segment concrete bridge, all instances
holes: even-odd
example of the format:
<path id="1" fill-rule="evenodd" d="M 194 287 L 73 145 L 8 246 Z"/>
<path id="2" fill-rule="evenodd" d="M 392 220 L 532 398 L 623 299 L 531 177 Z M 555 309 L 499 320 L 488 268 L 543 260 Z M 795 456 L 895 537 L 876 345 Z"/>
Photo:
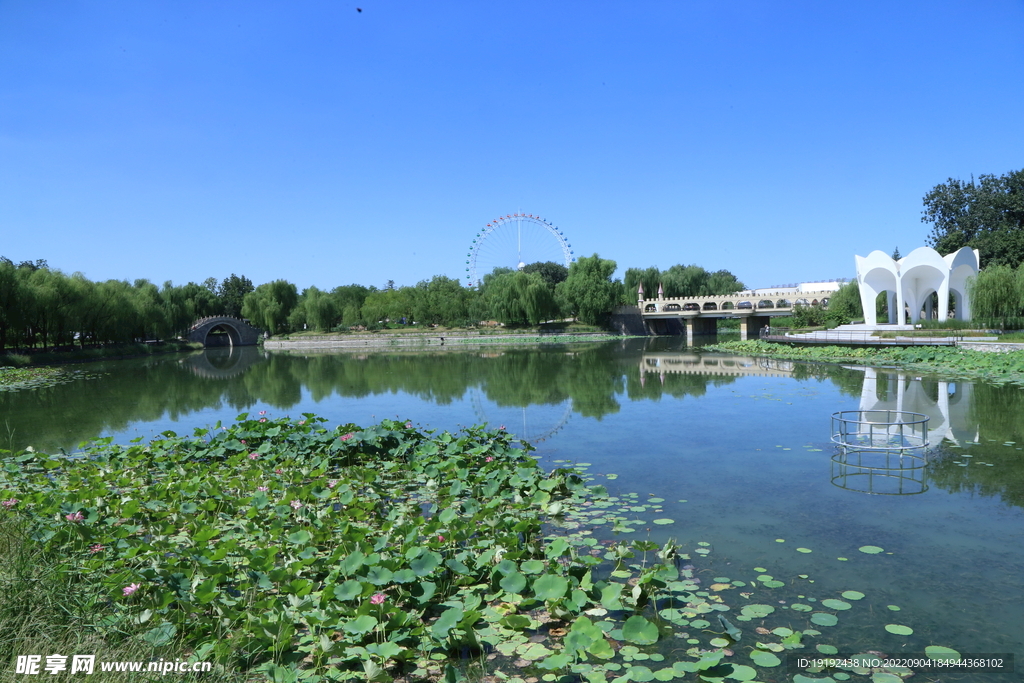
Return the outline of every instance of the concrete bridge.
<path id="1" fill-rule="evenodd" d="M 761 328 L 769 325 L 772 317 L 792 315 L 795 305 L 821 305 L 826 307 L 834 291 L 796 291 L 790 289 L 776 291 L 758 290 L 722 295 L 674 298 L 638 299 L 638 306 L 647 331 L 652 334 L 685 334 L 689 340 L 695 335 L 714 335 L 717 331 L 717 318 L 740 318 L 741 339 L 757 339 Z"/>
<path id="2" fill-rule="evenodd" d="M 192 326 L 187 336 L 188 341 L 201 343 L 206 347 L 229 346 L 249 346 L 256 345 L 262 332 L 243 319 L 225 316 L 211 316 L 196 321 Z"/>

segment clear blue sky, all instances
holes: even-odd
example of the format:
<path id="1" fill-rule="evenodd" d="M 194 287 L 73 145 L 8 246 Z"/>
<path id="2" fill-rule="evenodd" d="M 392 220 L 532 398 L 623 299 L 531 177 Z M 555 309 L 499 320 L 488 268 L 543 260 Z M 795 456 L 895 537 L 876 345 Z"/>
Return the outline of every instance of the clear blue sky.
<path id="1" fill-rule="evenodd" d="M 411 284 L 436 274 L 463 277 L 469 241 L 489 219 L 519 210 L 544 216 L 562 228 L 578 255 L 597 253 L 624 268 L 681 263 L 729 269 L 750 287 L 854 275 L 853 255 L 923 246 L 929 227 L 920 222 L 923 194 L 948 178 L 1024 168 L 1024 0 L 832 2 L 825 1 L 516 2 L 352 0 L 268 2 L 0 0 L 0 254 L 16 260 L 44 258 L 55 268 L 100 279 L 188 282 L 243 273 L 257 284 L 282 277 L 300 286 Z"/>

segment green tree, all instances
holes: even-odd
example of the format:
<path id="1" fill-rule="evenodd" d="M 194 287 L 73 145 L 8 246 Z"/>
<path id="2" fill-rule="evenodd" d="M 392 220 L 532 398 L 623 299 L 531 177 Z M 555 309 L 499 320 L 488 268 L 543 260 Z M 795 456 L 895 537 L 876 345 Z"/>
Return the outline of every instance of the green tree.
<path id="1" fill-rule="evenodd" d="M 225 316 L 239 317 L 242 313 L 243 302 L 245 295 L 254 291 L 253 283 L 246 276 L 238 276 L 232 273 L 229 277 L 225 278 L 218 289 L 218 294 L 222 304 L 222 311 Z"/>
<path id="2" fill-rule="evenodd" d="M 263 329 L 273 334 L 288 331 L 287 322 L 290 314 L 298 302 L 297 286 L 284 280 L 277 280 L 269 283 L 262 284 L 244 296 L 241 312 L 244 317 L 252 321 L 255 326 Z"/>
<path id="3" fill-rule="evenodd" d="M 859 290 L 858 280 L 851 280 L 838 289 L 829 299 L 828 307 L 825 316 L 830 323 L 837 325 L 849 324 L 855 320 L 863 319 L 863 312 Z"/>
<path id="4" fill-rule="evenodd" d="M 1006 265 L 1015 267 L 1024 262 L 1024 168 L 1001 176 L 983 175 L 968 182 L 951 178 L 945 183 L 935 186 L 924 198 L 922 222 L 934 224 L 927 242 L 942 254 L 949 253 L 965 246 L 978 249 L 983 265 Z"/>
<path id="5" fill-rule="evenodd" d="M 468 313 L 468 298 L 469 290 L 463 287 L 459 281 L 440 275 L 436 275 L 431 280 L 418 283 L 414 304 L 414 317 L 417 322 L 425 324 L 441 324 L 450 326 L 466 320 Z"/>
<path id="6" fill-rule="evenodd" d="M 588 324 L 601 324 L 606 321 L 612 310 L 622 295 L 622 284 L 611 279 L 616 267 L 615 261 L 602 259 L 595 253 L 592 257 L 580 257 L 570 266 L 568 278 L 557 286 L 556 295 L 564 304 L 562 308 L 571 312 L 582 321 Z"/>
<path id="7" fill-rule="evenodd" d="M 986 267 L 968 281 L 972 318 L 977 320 L 1006 321 L 1024 317 L 1024 263 L 1015 269 L 1004 265 L 998 265 Z"/>
<path id="8" fill-rule="evenodd" d="M 536 262 L 525 265 L 521 270 L 527 274 L 534 273 L 538 273 L 541 277 L 546 285 L 553 291 L 557 284 L 565 280 L 568 275 L 568 268 L 561 264 L 550 261 L 544 262 Z"/>
<path id="9" fill-rule="evenodd" d="M 557 315 L 558 308 L 553 294 L 539 273 L 527 273 L 523 271 L 512 271 L 502 273 L 493 278 L 487 285 L 486 295 L 492 316 L 497 320 L 508 325 L 535 325 Z"/>
<path id="10" fill-rule="evenodd" d="M 624 278 L 624 290 L 622 303 L 631 305 L 636 304 L 639 286 L 643 285 L 644 299 L 656 299 L 658 290 L 661 283 L 662 273 L 655 265 L 645 269 L 635 268 L 627 269 Z"/>

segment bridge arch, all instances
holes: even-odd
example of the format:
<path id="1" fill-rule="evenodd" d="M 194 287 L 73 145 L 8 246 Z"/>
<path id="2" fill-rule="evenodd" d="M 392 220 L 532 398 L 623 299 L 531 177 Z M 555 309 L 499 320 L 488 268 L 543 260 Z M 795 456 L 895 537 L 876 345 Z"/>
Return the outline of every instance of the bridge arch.
<path id="1" fill-rule="evenodd" d="M 226 346 L 230 347 L 239 346 L 251 346 L 257 344 L 261 331 L 242 319 L 225 316 L 214 316 L 197 320 L 189 330 L 188 341 L 202 343 L 205 347 Z"/>

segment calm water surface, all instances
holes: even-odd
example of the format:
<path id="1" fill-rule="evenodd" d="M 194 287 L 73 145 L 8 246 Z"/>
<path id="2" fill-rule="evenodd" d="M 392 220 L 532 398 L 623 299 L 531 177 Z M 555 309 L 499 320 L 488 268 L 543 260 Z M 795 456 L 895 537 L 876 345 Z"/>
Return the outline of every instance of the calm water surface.
<path id="1" fill-rule="evenodd" d="M 659 541 L 675 536 L 687 549 L 708 542 L 711 554 L 692 558 L 706 586 L 717 576 L 750 582 L 766 572 L 787 585 L 767 592 L 779 607 L 777 624 L 809 629 L 808 614 L 784 609 L 790 603 L 837 597 L 845 589 L 867 595 L 812 642 L 829 643 L 844 651 L 877 650 L 890 654 L 922 652 L 927 645 L 944 645 L 965 653 L 1015 652 L 1024 666 L 1024 393 L 1018 388 L 957 382 L 864 368 L 783 363 L 700 352 L 663 339 L 564 346 L 360 354 L 265 353 L 254 348 L 89 365 L 99 376 L 45 389 L 0 394 L 0 447 L 73 451 L 80 442 L 105 435 L 122 442 L 171 430 L 181 434 L 260 409 L 275 416 L 316 413 L 335 423 L 369 424 L 378 418 L 398 416 L 438 430 L 482 422 L 503 426 L 534 443 L 543 464 L 562 460 L 590 464 L 588 471 L 611 491 L 665 499 L 663 512 L 639 514 L 635 534 Z M 861 476 L 832 462 L 830 414 L 877 406 L 928 413 L 931 446 L 926 467 L 892 476 Z M 911 680 L 1021 681 L 1021 674 L 944 674 L 920 674 Z M 886 623 L 913 627 L 910 637 L 887 633 Z M 744 599 L 731 590 L 726 603 L 740 607 Z M 857 549 L 868 544 L 886 551 L 872 556 Z M 674 519 L 675 525 L 652 525 L 655 516 Z M 741 645 L 751 646 L 757 635 L 749 634 Z"/>

